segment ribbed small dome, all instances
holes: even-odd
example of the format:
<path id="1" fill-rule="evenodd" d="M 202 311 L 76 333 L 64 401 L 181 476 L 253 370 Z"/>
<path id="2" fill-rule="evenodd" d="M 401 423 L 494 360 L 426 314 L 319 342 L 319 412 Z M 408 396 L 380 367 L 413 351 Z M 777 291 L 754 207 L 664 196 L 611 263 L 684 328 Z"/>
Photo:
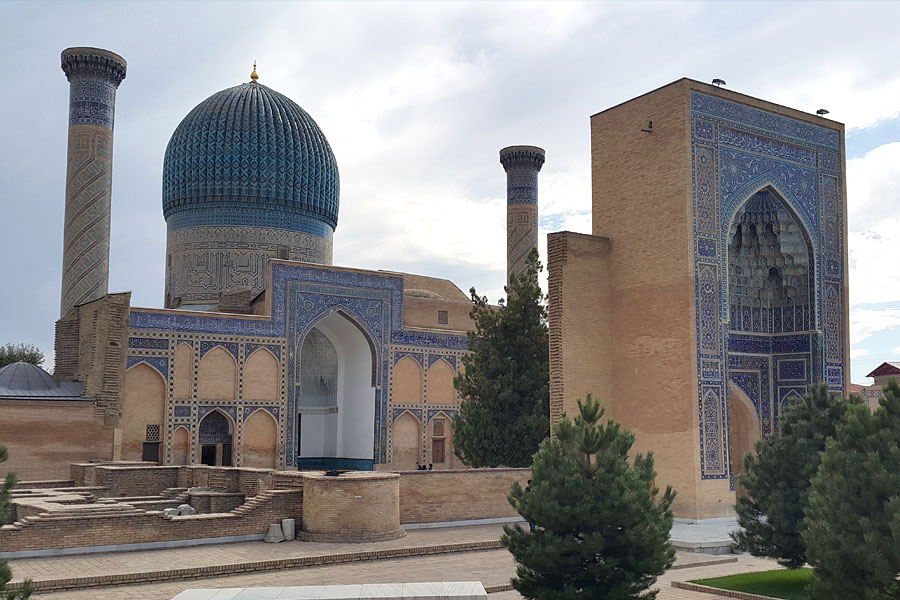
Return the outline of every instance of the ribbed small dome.
<path id="1" fill-rule="evenodd" d="M 170 230 L 185 227 L 220 225 L 273 227 L 330 236 L 337 223 L 339 203 L 339 178 L 337 164 L 326 138 L 314 120 L 291 99 L 255 81 L 219 91 L 199 104 L 184 118 L 171 137 L 165 155 L 163 171 L 163 211 Z"/>

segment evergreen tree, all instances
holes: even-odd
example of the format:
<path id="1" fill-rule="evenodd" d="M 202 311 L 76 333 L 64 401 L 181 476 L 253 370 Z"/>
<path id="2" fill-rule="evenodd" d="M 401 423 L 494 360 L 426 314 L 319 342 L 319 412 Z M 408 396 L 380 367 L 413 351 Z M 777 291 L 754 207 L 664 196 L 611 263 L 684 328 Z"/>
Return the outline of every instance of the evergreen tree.
<path id="1" fill-rule="evenodd" d="M 744 472 L 738 479 L 747 492 L 746 496 L 738 498 L 736 511 L 741 530 L 732 534 L 737 549 L 759 556 L 776 559 L 781 565 L 790 568 L 799 568 L 807 562 L 805 544 L 801 536 L 805 508 L 811 480 L 818 470 L 827 439 L 835 435 L 836 429 L 851 402 L 828 390 L 827 384 L 809 387 L 804 399 L 791 402 L 780 418 L 780 435 L 758 442 L 754 453 L 744 456 Z"/>
<path id="2" fill-rule="evenodd" d="M 513 587 L 526 598 L 538 600 L 626 600 L 655 598 L 658 591 L 648 591 L 658 576 L 673 564 L 676 552 L 668 540 L 673 518 L 670 508 L 675 495 L 670 486 L 661 497 L 655 485 L 652 453 L 637 455 L 631 465 L 628 456 L 635 436 L 612 420 L 602 425 L 603 408 L 588 395 L 585 402 L 578 401 L 580 413 L 573 423 L 564 417 L 553 428 L 554 437 L 543 441 L 534 457 L 531 490 L 525 492 L 517 482 L 513 486 L 508 500 L 533 527 L 531 533 L 518 525 L 505 527 L 501 541 L 517 561 L 517 577 L 512 580 Z"/>
<path id="3" fill-rule="evenodd" d="M 470 315 L 475 324 L 476 330 L 468 333 L 470 352 L 463 357 L 464 372 L 456 376 L 453 383 L 463 398 L 453 426 L 454 453 L 466 464 L 474 467 L 529 466 L 539 443 L 549 434 L 549 345 L 545 299 L 538 283 L 538 276 L 542 269 L 536 248 L 528 256 L 526 269 L 519 275 L 513 274 L 506 289 L 508 300 L 497 307 L 488 306 L 487 297 L 479 297 L 473 287 L 470 292 L 474 305 Z"/>
<path id="4" fill-rule="evenodd" d="M 31 582 L 27 579 L 22 589 L 18 591 L 7 591 L 7 585 L 12 577 L 11 571 L 6 561 L 0 560 L 0 600 L 25 600 L 31 596 Z M 0 488 L 0 525 L 8 524 L 14 515 L 10 498 L 10 492 L 17 482 L 14 472 L 8 472 Z M 0 464 L 8 460 L 8 450 L 0 444 Z"/>
<path id="5" fill-rule="evenodd" d="M 40 366 L 44 363 L 44 355 L 37 347 L 29 344 L 21 343 L 16 344 L 8 343 L 0 347 L 0 368 L 16 362 L 25 362 Z"/>
<path id="6" fill-rule="evenodd" d="M 895 600 L 900 597 L 900 459 L 900 386 L 893 380 L 885 388 L 880 407 L 873 413 L 865 404 L 850 408 L 834 439 L 828 441 L 819 470 L 812 483 L 806 515 L 804 538 L 810 564 L 815 568 L 810 587 L 811 597 L 817 600 Z"/>

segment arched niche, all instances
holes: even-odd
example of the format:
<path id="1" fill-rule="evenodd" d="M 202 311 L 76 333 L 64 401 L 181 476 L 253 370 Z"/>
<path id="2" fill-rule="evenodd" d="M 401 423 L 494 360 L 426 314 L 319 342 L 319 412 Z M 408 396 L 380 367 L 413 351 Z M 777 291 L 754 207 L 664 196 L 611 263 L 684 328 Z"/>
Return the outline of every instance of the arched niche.
<path id="1" fill-rule="evenodd" d="M 743 458 L 746 454 L 754 451 L 756 443 L 761 439 L 761 428 L 756 409 L 748 396 L 734 383 L 730 381 L 728 397 L 728 420 L 729 430 L 728 441 L 731 471 L 734 475 L 737 494 L 743 496 L 744 490 L 739 486 L 738 477 L 744 472 L 743 463 Z"/>
<path id="2" fill-rule="evenodd" d="M 198 438 L 200 453 L 200 463 L 212 466 L 232 466 L 232 452 L 233 446 L 234 424 L 230 417 L 220 410 L 212 410 L 200 421 L 198 429 Z"/>
<path id="3" fill-rule="evenodd" d="M 815 269 L 813 248 L 809 235 L 798 216 L 771 187 L 767 187 L 752 195 L 736 212 L 728 231 L 728 329 L 733 332 L 768 335 L 810 331 L 816 329 L 815 314 Z"/>
<path id="4" fill-rule="evenodd" d="M 439 412 L 430 419 L 427 426 L 426 462 L 432 465 L 435 470 L 453 468 L 455 464 L 453 449 L 453 440 L 452 421 L 449 415 L 443 412 Z"/>
<path id="5" fill-rule="evenodd" d="M 121 460 L 146 460 L 159 461 L 165 421 L 166 381 L 160 372 L 145 362 L 141 362 L 126 371 L 122 396 L 122 413 L 119 423 L 121 430 Z"/>
<path id="6" fill-rule="evenodd" d="M 392 456 L 391 465 L 394 470 L 411 470 L 416 468 L 416 463 L 422 462 L 422 425 L 418 418 L 409 411 L 405 411 L 394 420 L 392 426 Z"/>
<path id="7" fill-rule="evenodd" d="M 295 388 L 298 392 L 297 445 L 298 464 L 310 465 L 319 460 L 327 464 L 371 465 L 374 458 L 375 382 L 373 367 L 375 363 L 374 346 L 361 327 L 349 317 L 337 310 L 321 320 L 305 335 L 300 346 L 300 366 Z"/>
<path id="8" fill-rule="evenodd" d="M 428 389 L 427 400 L 430 405 L 454 405 L 456 402 L 456 391 L 453 384 L 454 372 L 452 367 L 445 359 L 438 359 L 429 367 L 428 374 Z"/>
<path id="9" fill-rule="evenodd" d="M 280 366 L 276 357 L 267 348 L 258 348 L 245 361 L 243 373 L 243 400 L 278 400 L 281 380 L 280 375 Z"/>
<path id="10" fill-rule="evenodd" d="M 258 409 L 243 423 L 242 466 L 264 468 L 276 468 L 278 451 L 278 424 L 272 415 L 264 409 Z"/>
<path id="11" fill-rule="evenodd" d="M 424 396 L 424 373 L 421 364 L 410 356 L 405 356 L 396 363 L 393 370 L 392 394 L 393 402 L 399 404 L 417 404 L 422 403 Z"/>
<path id="12" fill-rule="evenodd" d="M 207 400 L 226 399 L 232 400 L 236 398 L 237 366 L 235 359 L 227 350 L 220 346 L 216 346 L 207 352 L 200 360 L 198 378 L 198 398 Z"/>
<path id="13" fill-rule="evenodd" d="M 173 432 L 172 447 L 172 460 L 171 464 L 176 465 L 185 465 L 189 464 L 190 452 L 190 437 L 189 432 L 186 427 L 180 426 Z"/>

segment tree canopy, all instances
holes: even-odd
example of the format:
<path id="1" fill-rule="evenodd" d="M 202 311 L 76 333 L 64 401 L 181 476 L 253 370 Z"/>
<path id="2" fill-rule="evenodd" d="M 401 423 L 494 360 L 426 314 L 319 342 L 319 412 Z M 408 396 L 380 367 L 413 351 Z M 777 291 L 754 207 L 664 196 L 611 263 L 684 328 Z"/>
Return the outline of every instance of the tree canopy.
<path id="1" fill-rule="evenodd" d="M 830 391 L 825 383 L 809 388 L 804 397 L 791 402 L 781 416 L 779 434 L 756 444 L 755 452 L 744 456 L 744 472 L 738 479 L 748 494 L 738 498 L 736 508 L 739 523 L 742 529 L 732 534 L 737 549 L 759 556 L 776 559 L 781 565 L 790 568 L 799 568 L 807 562 L 806 547 L 802 537 L 804 510 L 807 505 L 810 483 L 818 470 L 827 439 L 834 436 L 838 426 L 851 402 Z"/>
<path id="2" fill-rule="evenodd" d="M 894 600 L 900 596 L 900 458 L 900 387 L 894 379 L 885 387 L 879 408 L 873 413 L 864 403 L 850 407 L 834 438 L 827 441 L 819 470 L 812 482 L 806 514 L 804 537 L 810 564 L 815 568 L 810 586 L 811 597 L 820 600 L 843 600 L 849 598 L 864 600 Z"/>
<path id="3" fill-rule="evenodd" d="M 505 527 L 501 541 L 517 561 L 517 576 L 511 583 L 524 597 L 537 600 L 582 600 L 602 598 L 625 600 L 655 598 L 657 592 L 649 590 L 658 576 L 674 563 L 675 551 L 668 539 L 673 520 L 671 506 L 675 493 L 669 486 L 661 496 L 654 484 L 655 473 L 652 453 L 637 456 L 630 463 L 629 452 L 634 442 L 634 435 L 612 420 L 602 423 L 603 409 L 589 394 L 584 402 L 578 401 L 580 413 L 572 424 L 565 416 L 553 427 L 554 437 L 543 441 L 534 458 L 530 490 L 524 490 L 517 482 L 513 486 L 508 500 L 534 528 L 529 532 L 518 525 Z"/>
<path id="4" fill-rule="evenodd" d="M 0 347 L 0 368 L 16 362 L 25 362 L 40 366 L 42 365 L 45 359 L 44 354 L 34 345 L 23 343 L 8 343 Z"/>
<path id="5" fill-rule="evenodd" d="M 475 324 L 475 331 L 468 334 L 470 352 L 461 359 L 465 370 L 454 379 L 454 385 L 461 395 L 461 405 L 453 426 L 454 453 L 466 464 L 475 467 L 528 466 L 539 444 L 549 433 L 549 346 L 545 298 L 537 281 L 542 268 L 535 248 L 528 257 L 526 269 L 519 275 L 513 274 L 506 289 L 507 301 L 494 308 L 471 288 L 473 307 L 470 315 Z"/>

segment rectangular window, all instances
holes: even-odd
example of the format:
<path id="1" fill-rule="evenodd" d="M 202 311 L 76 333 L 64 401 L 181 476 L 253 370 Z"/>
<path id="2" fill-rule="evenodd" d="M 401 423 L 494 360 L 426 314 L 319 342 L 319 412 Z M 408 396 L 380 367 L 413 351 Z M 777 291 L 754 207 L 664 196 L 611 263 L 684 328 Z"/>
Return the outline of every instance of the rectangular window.
<path id="1" fill-rule="evenodd" d="M 433 420 L 433 437 L 442 437 L 445 435 L 444 430 L 445 422 L 443 418 L 438 418 Z"/>
<path id="2" fill-rule="evenodd" d="M 437 464 L 441 464 L 445 462 L 445 456 L 444 458 L 445 450 L 445 439 L 434 439 L 432 442 L 432 462 Z"/>
<path id="3" fill-rule="evenodd" d="M 438 313 L 438 324 L 448 324 L 448 311 L 443 310 L 439 310 Z"/>

